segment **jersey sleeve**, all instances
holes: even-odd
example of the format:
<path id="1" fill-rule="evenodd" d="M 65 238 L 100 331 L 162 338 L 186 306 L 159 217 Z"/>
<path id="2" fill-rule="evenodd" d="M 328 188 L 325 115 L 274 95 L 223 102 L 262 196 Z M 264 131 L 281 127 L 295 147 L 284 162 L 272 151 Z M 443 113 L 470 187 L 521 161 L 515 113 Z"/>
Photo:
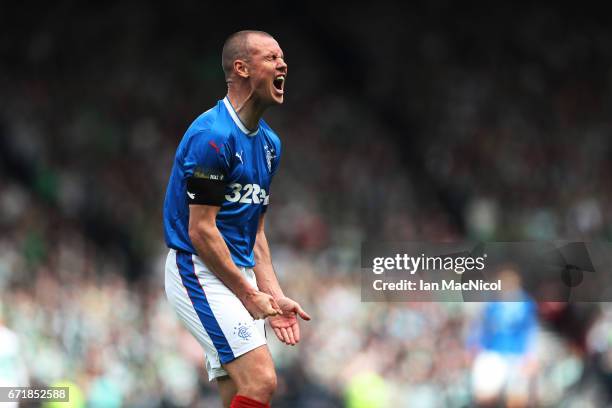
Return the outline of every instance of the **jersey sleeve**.
<path id="1" fill-rule="evenodd" d="M 220 206 L 224 200 L 224 196 L 230 168 L 229 163 L 229 146 L 225 138 L 208 131 L 201 131 L 194 135 L 187 149 L 184 162 L 185 166 L 186 188 L 187 199 L 189 204 L 198 204 Z"/>

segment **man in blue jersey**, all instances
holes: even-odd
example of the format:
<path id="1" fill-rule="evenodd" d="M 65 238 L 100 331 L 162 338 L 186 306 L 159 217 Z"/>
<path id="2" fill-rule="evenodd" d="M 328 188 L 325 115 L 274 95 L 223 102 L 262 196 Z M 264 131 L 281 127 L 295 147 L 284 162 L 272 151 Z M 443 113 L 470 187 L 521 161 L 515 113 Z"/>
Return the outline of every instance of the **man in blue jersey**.
<path id="1" fill-rule="evenodd" d="M 509 264 L 501 267 L 498 273 L 503 289 L 501 301 L 487 303 L 480 318 L 471 335 L 472 346 L 475 356 L 472 368 L 472 387 L 475 405 L 482 407 L 498 406 L 501 400 L 505 400 L 505 406 L 519 407 L 530 406 L 530 384 L 537 366 L 535 347 L 538 329 L 537 305 L 522 288 L 520 275 L 515 265 Z"/>
<path id="2" fill-rule="evenodd" d="M 240 31 L 230 36 L 223 46 L 222 63 L 228 88 L 227 96 L 195 120 L 187 130 L 177 150 L 164 204 L 164 226 L 166 242 L 170 250 L 167 258 L 165 284 L 167 296 L 181 320 L 204 348 L 209 379 L 217 379 L 224 407 L 267 407 L 276 387 L 276 374 L 266 342 L 263 319 L 267 318 L 277 337 L 286 344 L 294 345 L 301 340 L 297 315 L 306 320 L 311 319 L 297 303 L 284 295 L 276 278 L 265 233 L 265 214 L 269 202 L 271 181 L 278 168 L 281 152 L 280 139 L 261 117 L 269 106 L 282 104 L 287 67 L 283 53 L 277 42 L 268 33 L 257 31 Z"/>

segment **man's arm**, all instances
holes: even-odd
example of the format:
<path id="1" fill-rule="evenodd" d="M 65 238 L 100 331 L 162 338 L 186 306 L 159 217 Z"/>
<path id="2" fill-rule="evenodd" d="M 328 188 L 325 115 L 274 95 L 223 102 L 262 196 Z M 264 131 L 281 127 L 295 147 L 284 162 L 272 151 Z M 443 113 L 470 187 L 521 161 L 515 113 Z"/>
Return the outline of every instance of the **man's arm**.
<path id="1" fill-rule="evenodd" d="M 284 296 L 273 268 L 270 251 L 264 229 L 265 219 L 263 213 L 260 218 L 255 242 L 254 251 L 256 265 L 254 269 L 258 286 L 262 291 L 267 293 L 274 297 L 282 312 L 280 315 L 269 317 L 269 323 L 280 340 L 289 345 L 294 345 L 298 343 L 300 339 L 300 332 L 296 314 L 305 320 L 311 320 L 310 316 L 304 311 L 298 303 L 289 298 Z"/>
<path id="2" fill-rule="evenodd" d="M 276 299 L 283 298 L 284 295 L 273 268 L 270 250 L 264 229 L 265 215 L 263 213 L 260 217 L 254 248 L 255 265 L 254 270 L 256 277 L 258 286 L 260 290 L 271 295 Z"/>
<path id="3" fill-rule="evenodd" d="M 189 205 L 190 214 L 189 221 L 189 236 L 196 250 L 206 265 L 241 301 L 252 316 L 256 319 L 277 315 L 282 312 L 279 306 L 272 296 L 262 292 L 251 286 L 233 262 L 228 248 L 216 225 L 216 217 L 221 207 L 206 205 Z"/>

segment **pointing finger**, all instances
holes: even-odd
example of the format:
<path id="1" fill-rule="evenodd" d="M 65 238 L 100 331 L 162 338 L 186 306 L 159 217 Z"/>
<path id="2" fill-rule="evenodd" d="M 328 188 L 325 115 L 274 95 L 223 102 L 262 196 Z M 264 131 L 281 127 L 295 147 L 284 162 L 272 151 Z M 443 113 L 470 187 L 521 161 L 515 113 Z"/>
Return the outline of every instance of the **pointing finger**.
<path id="1" fill-rule="evenodd" d="M 270 303 L 271 307 L 275 310 L 276 314 L 282 315 L 282 310 L 276 301 L 273 297 L 270 297 Z"/>

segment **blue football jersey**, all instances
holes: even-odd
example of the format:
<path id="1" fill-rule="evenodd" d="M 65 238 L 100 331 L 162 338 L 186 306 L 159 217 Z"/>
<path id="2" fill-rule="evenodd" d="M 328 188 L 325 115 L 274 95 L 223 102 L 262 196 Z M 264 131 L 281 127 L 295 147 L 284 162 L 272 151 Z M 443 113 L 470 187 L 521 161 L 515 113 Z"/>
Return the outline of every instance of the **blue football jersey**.
<path id="1" fill-rule="evenodd" d="M 224 181 L 225 195 L 216 219 L 216 224 L 230 251 L 233 260 L 236 265 L 247 267 L 255 266 L 253 251 L 260 216 L 265 210 L 269 202 L 270 186 L 272 179 L 278 168 L 281 152 L 280 139 L 270 127 L 261 119 L 256 131 L 250 132 L 242 123 L 227 97 L 196 119 L 187 130 L 178 147 L 168 185 L 164 205 L 164 229 L 166 244 L 171 248 L 197 254 L 188 234 L 189 214 L 188 194 L 192 200 L 196 193 L 187 190 L 187 178 L 198 177 Z"/>
<path id="2" fill-rule="evenodd" d="M 523 294 L 524 301 L 516 302 L 491 302 L 486 306 L 481 324 L 480 344 L 483 348 L 505 354 L 522 354 L 528 351 L 532 344 L 534 334 L 537 328 L 537 307 L 534 301 Z"/>

